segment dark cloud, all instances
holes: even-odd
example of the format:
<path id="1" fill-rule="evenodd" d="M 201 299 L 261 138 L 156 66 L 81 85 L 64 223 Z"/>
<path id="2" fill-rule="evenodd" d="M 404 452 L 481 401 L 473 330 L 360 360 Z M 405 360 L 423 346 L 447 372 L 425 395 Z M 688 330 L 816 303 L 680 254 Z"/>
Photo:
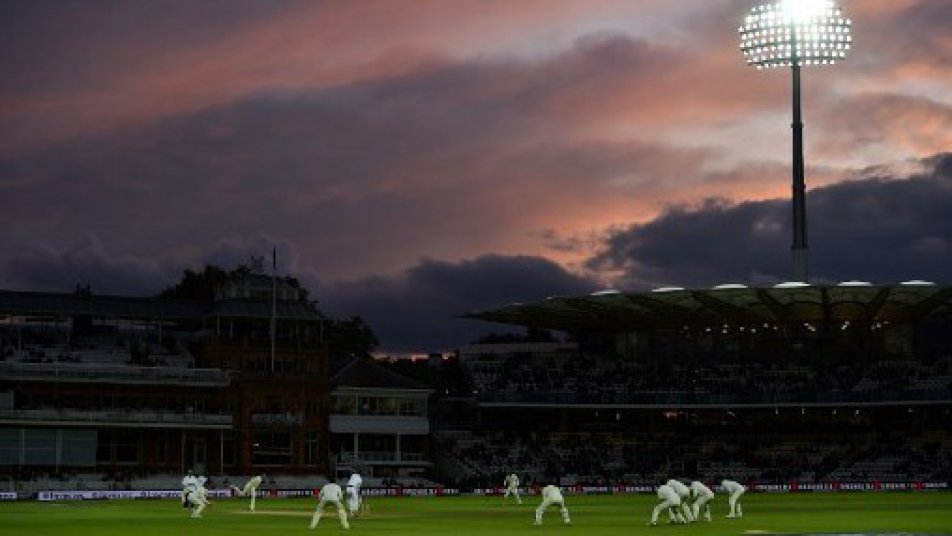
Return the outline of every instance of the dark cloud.
<path id="1" fill-rule="evenodd" d="M 160 2 L 132 2 L 120 0 L 85 0 L 81 2 L 0 2 L 0 70 L 4 75 L 0 80 L 0 93 L 13 94 L 39 91 L 104 89 L 114 78 L 159 62 L 171 52 L 210 44 L 226 35 L 241 32 L 262 19 L 291 10 L 293 2 L 286 0 L 259 1 L 253 0 L 164 0 Z"/>
<path id="2" fill-rule="evenodd" d="M 175 254 L 185 238 L 208 249 L 219 236 L 248 236 L 260 231 L 291 238 L 299 247 L 301 261 L 324 274 L 335 276 L 399 271 L 423 256 L 458 259 L 489 251 L 524 251 L 532 242 L 530 232 L 549 226 L 554 212 L 576 220 L 625 205 L 618 196 L 638 191 L 641 203 L 654 192 L 676 188 L 677 177 L 687 177 L 710 155 L 704 149 L 680 149 L 649 141 L 577 139 L 570 132 L 602 113 L 599 95 L 621 95 L 614 86 L 628 84 L 658 68 L 672 54 L 617 34 L 583 38 L 570 51 L 540 60 L 479 60 L 437 63 L 407 75 L 321 90 L 278 91 L 113 134 L 84 138 L 21 157 L 0 158 L 0 191 L 10 203 L 0 222 L 19 222 L 15 229 L 39 218 L 35 207 L 43 207 L 50 227 L 25 233 L 20 239 L 68 243 L 70 228 L 94 234 L 113 249 L 136 254 Z"/>
<path id="3" fill-rule="evenodd" d="M 296 246 L 288 240 L 276 238 L 267 234 L 259 232 L 249 236 L 224 238 L 217 241 L 210 250 L 201 254 L 200 259 L 196 264 L 199 266 L 208 265 L 230 268 L 242 265 L 249 266 L 256 257 L 263 260 L 262 268 L 267 272 L 271 273 L 273 266 L 279 275 L 299 272 L 298 261 L 298 255 Z"/>
<path id="4" fill-rule="evenodd" d="M 77 285 L 90 286 L 93 291 L 102 294 L 147 295 L 155 294 L 163 283 L 173 281 L 181 268 L 172 261 L 126 255 L 117 255 L 109 253 L 97 237 L 91 235 L 64 251 L 49 246 L 35 245 L 24 248 L 17 254 L 7 258 L 0 265 L 0 288 L 22 290 L 65 292 L 73 291 Z"/>
<path id="5" fill-rule="evenodd" d="M 952 154 L 942 154 L 923 162 L 928 171 L 900 178 L 881 168 L 867 171 L 864 178 L 809 191 L 807 204 L 812 280 L 832 282 L 855 279 L 886 283 L 920 278 L 948 284 L 952 262 L 952 220 L 947 216 L 952 208 Z M 617 232 L 606 241 L 604 250 L 588 262 L 589 269 L 622 271 L 625 286 L 639 288 L 664 284 L 703 286 L 729 282 L 763 283 L 790 280 L 790 204 L 786 199 L 732 204 L 711 199 L 698 207 L 674 207 L 655 220 Z"/>
<path id="6" fill-rule="evenodd" d="M 140 256 L 116 253 L 109 250 L 98 236 L 90 234 L 64 248 L 38 244 L 24 245 L 11 254 L 0 260 L 0 288 L 22 290 L 64 292 L 73 290 L 76 285 L 90 285 L 94 293 L 139 296 L 150 296 L 177 282 L 186 269 L 201 270 L 206 264 L 230 269 L 241 265 L 249 266 L 255 257 L 262 257 L 264 270 L 270 274 L 272 267 L 272 255 L 274 251 L 279 275 L 298 272 L 296 247 L 290 242 L 260 232 L 248 236 L 220 238 L 207 250 L 193 250 L 179 256 L 157 255 Z"/>
<path id="7" fill-rule="evenodd" d="M 745 0 L 680 2 L 566 1 L 262 2 L 247 0 L 131 2 L 90 0 L 82 3 L 0 3 L 0 284 L 9 288 L 69 290 L 78 281 L 103 292 L 153 293 L 177 279 L 184 267 L 241 264 L 278 246 L 279 272 L 301 275 L 337 314 L 366 316 L 390 347 L 440 346 L 470 333 L 456 313 L 592 286 L 538 254 L 572 267 L 605 244 L 587 268 L 625 274 L 628 285 L 719 283 L 730 279 L 769 282 L 788 278 L 789 208 L 785 201 L 749 201 L 777 197 L 787 168 L 788 72 L 755 73 L 742 64 L 734 29 L 751 4 Z M 847 63 L 803 79 L 811 185 L 858 180 L 810 192 L 811 252 L 815 277 L 890 280 L 912 277 L 942 278 L 938 260 L 949 261 L 949 228 L 936 214 L 947 200 L 948 157 L 934 159 L 931 172 L 910 178 L 871 169 L 857 177 L 842 170 L 950 150 L 948 2 L 929 0 L 843 2 L 854 18 L 857 45 Z M 694 203 L 713 195 L 724 199 L 674 208 L 654 218 L 663 203 Z M 486 252 L 524 253 L 526 257 L 486 257 Z"/>
<path id="8" fill-rule="evenodd" d="M 514 302 L 530 302 L 554 295 L 574 295 L 587 293 L 597 288 L 595 282 L 571 274 L 556 263 L 537 257 L 489 255 L 456 263 L 428 260 L 408 270 L 398 278 L 367 278 L 349 283 L 319 288 L 321 306 L 332 314 L 344 316 L 359 314 L 368 322 L 382 342 L 383 348 L 389 351 L 435 351 L 452 349 L 472 341 L 477 335 L 495 331 L 511 331 L 511 328 L 457 318 L 461 313 L 497 307 Z"/>
<path id="9" fill-rule="evenodd" d="M 270 272 L 271 248 L 277 245 L 278 275 L 290 274 L 299 278 L 325 313 L 338 317 L 362 316 L 381 339 L 382 350 L 392 352 L 445 351 L 469 342 L 480 334 L 512 329 L 459 318 L 464 312 L 497 307 L 508 303 L 536 301 L 551 295 L 571 295 L 589 293 L 597 287 L 593 281 L 572 274 L 556 263 L 540 257 L 488 255 L 460 262 L 425 260 L 395 277 L 369 277 L 351 281 L 324 282 L 317 276 L 296 266 L 295 246 L 287 241 L 259 233 L 246 237 L 232 237 L 219 240 L 213 248 L 189 259 L 171 258 L 160 259 L 111 254 L 94 235 L 65 250 L 43 247 L 30 248 L 0 264 L 0 288 L 10 289 L 70 292 L 78 285 L 90 285 L 94 293 L 140 296 L 149 296 L 176 282 L 185 268 L 199 269 L 207 263 L 228 269 L 247 264 L 253 256 L 265 256 L 265 270 Z"/>

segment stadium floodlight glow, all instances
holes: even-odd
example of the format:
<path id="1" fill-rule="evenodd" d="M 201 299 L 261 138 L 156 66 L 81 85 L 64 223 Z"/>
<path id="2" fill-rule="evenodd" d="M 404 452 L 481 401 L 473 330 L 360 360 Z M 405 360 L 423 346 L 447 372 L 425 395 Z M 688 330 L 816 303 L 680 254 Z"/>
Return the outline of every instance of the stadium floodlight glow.
<path id="1" fill-rule="evenodd" d="M 782 3 L 783 13 L 786 20 L 797 21 L 805 21 L 822 15 L 824 11 L 829 8 L 829 0 L 784 0 Z"/>
<path id="2" fill-rule="evenodd" d="M 833 0 L 780 0 L 756 7 L 745 17 L 745 24 L 740 27 L 741 49 L 746 58 L 748 64 L 759 69 L 774 67 L 797 67 L 807 65 L 830 65 L 844 59 L 852 44 L 850 20 L 844 17 L 841 9 L 835 6 Z"/>
<path id="3" fill-rule="evenodd" d="M 802 66 L 829 65 L 844 60 L 852 45 L 851 22 L 833 0 L 775 0 L 752 8 L 738 30 L 741 42 L 740 48 L 748 64 L 757 68 L 790 67 L 793 75 L 793 199 L 793 275 L 795 281 L 808 282 L 804 164 L 803 160 L 803 128 L 800 99 L 800 70 Z"/>

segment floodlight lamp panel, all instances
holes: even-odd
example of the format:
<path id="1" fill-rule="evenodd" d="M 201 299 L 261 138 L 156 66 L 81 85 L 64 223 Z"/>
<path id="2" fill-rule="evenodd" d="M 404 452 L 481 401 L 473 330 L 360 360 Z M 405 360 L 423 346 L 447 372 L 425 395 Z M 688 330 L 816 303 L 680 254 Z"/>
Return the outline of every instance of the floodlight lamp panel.
<path id="1" fill-rule="evenodd" d="M 832 0 L 772 0 L 751 10 L 744 20 L 745 24 L 740 27 L 741 49 L 749 65 L 760 68 L 768 67 L 831 65 L 832 50 L 849 50 L 852 39 L 849 34 L 851 21 L 843 16 L 842 12 Z M 845 58 L 845 52 L 834 54 L 841 59 Z"/>

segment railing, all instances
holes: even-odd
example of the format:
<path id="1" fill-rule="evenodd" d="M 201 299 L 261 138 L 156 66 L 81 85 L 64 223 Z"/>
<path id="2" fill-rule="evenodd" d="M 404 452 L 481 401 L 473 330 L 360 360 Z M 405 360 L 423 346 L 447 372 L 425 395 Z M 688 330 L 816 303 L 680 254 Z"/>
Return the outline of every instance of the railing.
<path id="1" fill-rule="evenodd" d="M 400 453 L 389 451 L 368 451 L 360 450 L 356 458 L 352 452 L 342 452 L 337 455 L 339 462 L 351 463 L 372 462 L 426 462 L 423 453 L 405 452 Z"/>
<path id="2" fill-rule="evenodd" d="M 367 433 L 390 434 L 419 435 L 425 435 L 429 433 L 429 420 L 425 417 L 398 417 L 376 416 L 362 416 L 330 414 L 329 419 L 329 425 L 331 433 Z"/>
<path id="3" fill-rule="evenodd" d="M 294 425 L 298 426 L 302 425 L 304 421 L 304 417 L 302 413 L 261 413 L 257 414 L 252 414 L 251 418 L 253 425 L 282 425 L 287 426 Z"/>
<path id="4" fill-rule="evenodd" d="M 229 384 L 230 378 L 228 372 L 218 369 L 196 369 L 169 367 L 146 367 L 81 363 L 11 363 L 1 362 L 0 367 L 0 376 L 10 379 L 27 380 L 77 382 L 107 382 L 151 384 L 156 383 L 169 383 L 222 386 Z"/>
<path id="5" fill-rule="evenodd" d="M 15 422 L 63 422 L 73 424 L 98 424 L 102 423 L 123 424 L 133 424 L 145 426 L 181 426 L 223 428 L 231 428 L 233 424 L 233 417 L 229 415 L 153 410 L 122 411 L 114 410 L 91 411 L 68 409 L 0 409 L 0 421 Z"/>
<path id="6" fill-rule="evenodd" d="M 681 391 L 663 391 L 631 393 L 627 394 L 603 393 L 534 392 L 530 393 L 479 393 L 477 397 L 481 404 L 504 405 L 575 405 L 663 407 L 680 406 L 712 406 L 717 407 L 749 405 L 753 406 L 830 405 L 877 405 L 949 403 L 952 399 L 952 388 L 925 391 L 907 390 L 888 390 L 857 392 L 848 391 L 804 392 L 700 393 Z"/>
<path id="7" fill-rule="evenodd" d="M 333 414 L 351 416 L 369 416 L 400 417 L 426 417 L 426 411 L 421 408 L 405 408 L 390 410 L 373 410 L 361 408 L 345 407 L 341 405 L 337 405 L 331 409 Z"/>

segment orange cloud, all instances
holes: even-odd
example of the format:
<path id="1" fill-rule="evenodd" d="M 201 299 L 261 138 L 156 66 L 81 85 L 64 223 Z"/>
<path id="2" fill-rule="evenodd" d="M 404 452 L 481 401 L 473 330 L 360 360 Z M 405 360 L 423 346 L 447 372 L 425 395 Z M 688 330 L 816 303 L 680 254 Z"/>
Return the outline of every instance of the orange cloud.
<path id="1" fill-rule="evenodd" d="M 305 242 L 301 255 L 333 274 L 402 269 L 423 256 L 458 260 L 485 251 L 555 253 L 541 236 L 590 237 L 614 226 L 652 220 L 671 204 L 691 204 L 712 197 L 744 201 L 789 195 L 789 72 L 757 72 L 745 66 L 737 49 L 736 24 L 748 2 L 722 1 L 433 0 L 406 1 L 283 3 L 219 24 L 214 9 L 193 20 L 181 15 L 204 4 L 187 4 L 179 18 L 133 13 L 140 4 L 122 4 L 123 14 L 99 14 L 115 23 L 100 32 L 95 14 L 57 13 L 79 17 L 61 41 L 52 33 L 19 38 L 34 54 L 0 88 L 0 186 L 21 210 L 46 202 L 81 227 L 103 225 L 105 239 L 124 240 L 118 223 L 144 217 L 157 222 L 155 247 L 171 248 L 194 227 L 208 227 L 196 241 L 211 241 L 223 232 L 258 231 L 266 221 L 270 232 Z M 950 142 L 942 102 L 911 104 L 907 76 L 941 90 L 949 87 L 947 61 L 940 54 L 950 41 L 930 2 L 846 3 L 856 23 L 858 46 L 845 64 L 804 76 L 810 187 L 841 181 L 845 167 L 881 164 L 884 157 L 917 157 L 942 151 Z M 104 205 L 96 220 L 76 211 L 81 199 L 86 206 Z M 313 229 L 334 229 L 334 244 Z M 579 254 L 566 250 L 558 259 L 573 263 Z M 82 50 L 64 60 L 60 56 L 71 46 Z M 168 206 L 177 207 L 176 219 L 167 218 Z M 883 98 L 866 97 L 876 88 Z"/>

